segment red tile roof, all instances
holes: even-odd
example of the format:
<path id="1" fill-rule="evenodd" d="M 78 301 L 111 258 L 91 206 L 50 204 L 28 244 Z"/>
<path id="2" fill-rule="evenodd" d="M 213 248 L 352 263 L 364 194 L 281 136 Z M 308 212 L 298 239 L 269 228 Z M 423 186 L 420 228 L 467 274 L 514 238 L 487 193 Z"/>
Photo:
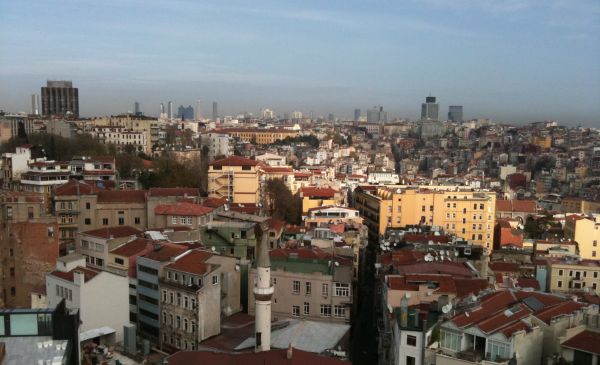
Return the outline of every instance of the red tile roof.
<path id="1" fill-rule="evenodd" d="M 537 312 L 535 315 L 537 318 L 543 321 L 549 325 L 552 319 L 563 315 L 567 315 L 588 305 L 572 301 L 567 301 L 556 305 L 549 307 Z"/>
<path id="2" fill-rule="evenodd" d="M 260 161 L 258 161 L 239 156 L 232 156 L 219 160 L 213 161 L 209 166 L 217 166 L 215 167 L 222 166 L 256 166 L 260 164 Z"/>
<path id="3" fill-rule="evenodd" d="M 115 255 L 123 256 L 128 257 L 133 256 L 142 252 L 151 247 L 154 242 L 153 240 L 144 238 L 137 238 L 133 240 L 119 246 L 111 251 L 109 252 Z"/>
<path id="4" fill-rule="evenodd" d="M 180 351 L 169 357 L 168 360 L 169 365 L 202 365 L 206 364 L 217 365 L 235 365 L 239 364 L 250 365 L 304 365 L 308 364 L 315 365 L 347 365 L 351 363 L 338 359 L 300 350 L 293 348 L 291 360 L 287 358 L 287 349 L 272 349 L 268 351 L 243 353 L 231 353 L 200 351 Z"/>
<path id="5" fill-rule="evenodd" d="M 111 227 L 103 228 L 82 232 L 84 234 L 96 237 L 108 239 L 112 237 L 113 238 L 119 238 L 129 236 L 139 235 L 142 231 L 130 226 L 118 226 L 116 227 Z"/>
<path id="6" fill-rule="evenodd" d="M 94 185 L 79 181 L 75 180 L 72 180 L 56 188 L 54 192 L 55 196 L 61 196 L 84 195 L 94 195 L 98 193 L 101 189 Z"/>
<path id="7" fill-rule="evenodd" d="M 96 270 L 79 266 L 70 271 L 64 272 L 56 270 L 50 273 L 50 275 L 69 281 L 73 282 L 74 278 L 74 272 L 77 271 L 84 273 L 84 282 L 88 282 L 101 272 Z"/>
<path id="8" fill-rule="evenodd" d="M 507 212 L 515 212 L 536 213 L 537 211 L 537 205 L 536 201 L 532 200 L 496 200 L 496 211 Z"/>
<path id="9" fill-rule="evenodd" d="M 407 274 L 399 276 L 388 276 L 388 287 L 393 290 L 398 290 L 419 291 L 419 284 L 436 284 L 437 288 L 433 290 L 437 293 L 454 293 L 459 297 L 463 297 L 472 294 L 477 294 L 482 290 L 486 289 L 489 285 L 486 279 L 472 278 L 456 278 L 450 275 L 444 274 Z"/>
<path id="10" fill-rule="evenodd" d="M 269 252 L 270 257 L 275 258 L 288 258 L 296 255 L 299 259 L 312 260 L 332 260 L 332 254 L 326 252 L 315 246 L 303 246 L 298 248 L 282 248 L 274 249 Z M 338 256 L 334 256 L 335 261 L 344 266 L 352 266 L 352 261 L 344 257 Z"/>
<path id="11" fill-rule="evenodd" d="M 496 262 L 491 262 L 489 263 L 489 267 L 492 271 L 497 272 L 519 272 L 520 265 L 516 263 L 504 262 L 494 261 Z"/>
<path id="12" fill-rule="evenodd" d="M 217 208 L 223 206 L 227 204 L 227 202 L 225 199 L 221 198 L 206 198 L 206 199 L 202 201 L 202 205 L 213 208 Z"/>
<path id="13" fill-rule="evenodd" d="M 214 265 L 206 264 L 205 261 L 212 256 L 212 253 L 205 251 L 196 250 L 192 250 L 172 263 L 166 266 L 166 268 L 170 269 L 184 272 L 196 275 L 203 275 L 212 271 L 218 267 L 218 265 Z"/>
<path id="14" fill-rule="evenodd" d="M 522 288 L 531 288 L 535 290 L 540 290 L 540 286 L 538 281 L 534 278 L 518 278 L 517 281 L 517 285 Z"/>
<path id="15" fill-rule="evenodd" d="M 98 194 L 97 203 L 146 203 L 146 191 L 142 190 L 113 190 L 111 191 L 100 191 Z"/>
<path id="16" fill-rule="evenodd" d="M 192 197 L 195 196 L 199 196 L 199 190 L 195 188 L 149 188 L 149 196 L 171 197 L 172 196 L 188 196 Z"/>
<path id="17" fill-rule="evenodd" d="M 187 246 L 171 243 L 161 243 L 158 249 L 156 249 L 149 253 L 143 256 L 152 260 L 162 262 L 167 261 L 179 255 L 188 250 Z"/>
<path id="18" fill-rule="evenodd" d="M 585 330 L 580 333 L 574 336 L 562 343 L 562 346 L 565 347 L 571 348 L 585 352 L 600 355 L 600 347 L 597 345 L 600 344 L 600 332 Z"/>
<path id="19" fill-rule="evenodd" d="M 302 187 L 299 191 L 301 195 L 301 196 L 305 197 L 318 198 L 334 198 L 338 191 L 334 189 L 330 188 L 307 187 Z"/>
<path id="20" fill-rule="evenodd" d="M 285 226 L 285 221 L 282 220 L 277 218 L 272 218 L 267 221 L 270 230 L 274 230 L 274 231 L 278 232 L 282 231 L 284 226 Z"/>
<path id="21" fill-rule="evenodd" d="M 516 300 L 511 291 L 500 291 L 488 295 L 481 299 L 480 306 L 477 308 L 464 313 L 460 313 L 452 318 L 452 322 L 459 327 L 467 327 L 489 317 L 499 311 L 507 308 L 510 304 L 514 303 Z"/>
<path id="22" fill-rule="evenodd" d="M 394 265 L 395 269 L 399 274 L 416 273 L 429 273 L 448 274 L 461 277 L 472 277 L 472 273 L 463 263 L 455 262 L 451 262 L 425 262 L 412 264 Z"/>
<path id="23" fill-rule="evenodd" d="M 207 214 L 213 211 L 213 208 L 207 207 L 202 205 L 186 202 L 175 202 L 177 203 L 159 205 L 155 207 L 155 214 L 160 215 L 166 215 L 189 216 L 202 216 Z"/>
<path id="24" fill-rule="evenodd" d="M 291 167 L 281 166 L 274 166 L 276 167 L 269 166 L 265 166 L 261 168 L 264 172 L 268 173 L 279 174 L 293 174 L 294 172 L 292 168 Z"/>

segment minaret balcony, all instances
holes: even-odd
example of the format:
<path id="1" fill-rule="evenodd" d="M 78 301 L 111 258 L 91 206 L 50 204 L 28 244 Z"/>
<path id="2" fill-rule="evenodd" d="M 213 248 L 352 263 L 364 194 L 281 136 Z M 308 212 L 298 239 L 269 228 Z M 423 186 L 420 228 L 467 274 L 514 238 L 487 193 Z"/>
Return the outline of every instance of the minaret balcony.
<path id="1" fill-rule="evenodd" d="M 257 295 L 272 295 L 274 292 L 274 286 L 272 286 L 265 288 L 260 288 L 255 286 L 253 289 L 253 293 Z"/>

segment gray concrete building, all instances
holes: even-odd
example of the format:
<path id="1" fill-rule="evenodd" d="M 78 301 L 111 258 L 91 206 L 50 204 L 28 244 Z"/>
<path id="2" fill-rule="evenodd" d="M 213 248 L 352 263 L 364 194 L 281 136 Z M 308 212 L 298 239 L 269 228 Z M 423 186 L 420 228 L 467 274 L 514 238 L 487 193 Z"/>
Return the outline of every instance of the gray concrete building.
<path id="1" fill-rule="evenodd" d="M 47 81 L 47 86 L 41 88 L 42 115 L 47 116 L 72 116 L 76 118 L 79 117 L 79 101 L 78 88 L 74 88 L 71 81 Z"/>

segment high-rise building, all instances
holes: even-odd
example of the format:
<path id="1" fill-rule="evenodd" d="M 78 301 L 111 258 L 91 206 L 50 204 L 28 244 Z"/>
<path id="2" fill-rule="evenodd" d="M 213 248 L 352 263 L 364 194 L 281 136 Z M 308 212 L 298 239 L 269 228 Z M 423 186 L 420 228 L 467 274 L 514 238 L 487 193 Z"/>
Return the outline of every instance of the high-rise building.
<path id="1" fill-rule="evenodd" d="M 69 116 L 79 117 L 79 107 L 78 88 L 73 88 L 71 81 L 47 81 L 47 86 L 41 88 L 42 110 L 42 114 L 46 116 Z"/>
<path id="2" fill-rule="evenodd" d="M 40 113 L 39 106 L 40 102 L 39 95 L 37 94 L 33 94 L 31 97 L 31 104 L 32 102 L 31 109 L 31 114 L 34 115 L 39 115 Z"/>
<path id="3" fill-rule="evenodd" d="M 177 117 L 178 119 L 193 120 L 194 118 L 194 110 L 192 106 L 190 104 L 187 108 L 182 105 L 181 104 L 178 108 Z"/>
<path id="4" fill-rule="evenodd" d="M 428 96 L 425 103 L 422 103 L 421 116 L 421 120 L 438 120 L 439 114 L 439 103 L 436 102 L 436 97 Z"/>
<path id="5" fill-rule="evenodd" d="M 449 121 L 456 122 L 462 122 L 463 120 L 463 106 L 449 106 L 448 119 Z"/>
<path id="6" fill-rule="evenodd" d="M 195 119 L 196 121 L 200 121 L 202 119 L 201 112 L 201 101 L 199 100 L 197 100 L 195 114 Z"/>
<path id="7" fill-rule="evenodd" d="M 134 114 L 137 116 L 141 116 L 142 114 L 142 113 L 140 109 L 140 103 L 136 101 L 134 104 Z"/>
<path id="8" fill-rule="evenodd" d="M 302 119 L 303 117 L 303 116 L 302 112 L 298 111 L 294 111 L 293 113 L 292 111 L 292 119 L 296 120 L 298 119 Z"/>
<path id="9" fill-rule="evenodd" d="M 160 113 L 161 115 L 165 113 L 165 108 L 163 103 L 160 103 Z"/>
<path id="10" fill-rule="evenodd" d="M 218 118 L 218 106 L 217 102 L 213 102 L 212 107 L 212 119 L 215 120 Z"/>
<path id="11" fill-rule="evenodd" d="M 173 119 L 173 102 L 169 100 L 167 110 L 168 115 L 168 119 Z"/>
<path id="12" fill-rule="evenodd" d="M 355 109 L 354 112 L 354 121 L 359 121 L 359 120 L 361 116 L 361 110 L 359 109 Z"/>
<path id="13" fill-rule="evenodd" d="M 387 112 L 384 111 L 382 106 L 375 106 L 371 109 L 367 110 L 367 122 L 374 123 L 382 123 L 387 122 Z"/>

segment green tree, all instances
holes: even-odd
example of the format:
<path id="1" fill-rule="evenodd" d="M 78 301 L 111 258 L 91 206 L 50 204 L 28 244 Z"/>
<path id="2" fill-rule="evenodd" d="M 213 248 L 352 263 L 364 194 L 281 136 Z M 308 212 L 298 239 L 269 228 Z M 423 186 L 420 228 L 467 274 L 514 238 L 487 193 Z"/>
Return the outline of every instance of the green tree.
<path id="1" fill-rule="evenodd" d="M 267 204 L 267 207 L 271 216 L 281 219 L 288 223 L 295 224 L 301 224 L 301 210 L 302 200 L 298 196 L 294 196 L 282 179 L 272 179 L 267 181 L 265 188 Z"/>

